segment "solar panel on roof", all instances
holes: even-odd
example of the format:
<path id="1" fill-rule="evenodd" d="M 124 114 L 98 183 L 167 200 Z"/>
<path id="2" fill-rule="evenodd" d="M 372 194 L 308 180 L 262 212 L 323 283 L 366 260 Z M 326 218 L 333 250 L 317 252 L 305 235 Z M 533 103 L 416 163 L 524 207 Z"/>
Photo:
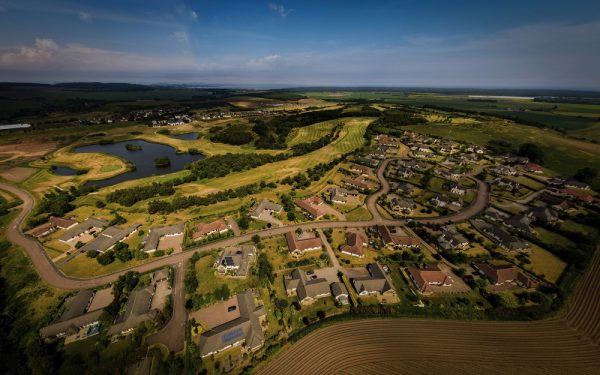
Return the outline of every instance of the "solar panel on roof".
<path id="1" fill-rule="evenodd" d="M 234 261 L 232 257 L 225 257 L 225 262 L 227 266 L 234 266 Z"/>
<path id="2" fill-rule="evenodd" d="M 227 333 L 222 336 L 222 341 L 224 344 L 236 340 L 244 335 L 242 328 L 237 328 Z"/>

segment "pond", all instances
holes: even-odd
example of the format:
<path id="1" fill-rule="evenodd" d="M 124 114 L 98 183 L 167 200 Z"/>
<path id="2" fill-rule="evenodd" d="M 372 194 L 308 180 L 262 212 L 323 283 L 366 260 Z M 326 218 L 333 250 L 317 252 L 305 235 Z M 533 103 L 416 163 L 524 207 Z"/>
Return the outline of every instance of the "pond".
<path id="1" fill-rule="evenodd" d="M 59 175 L 66 176 L 72 176 L 85 173 L 85 171 L 82 171 L 74 169 L 69 167 L 63 166 L 52 166 L 51 169 L 52 173 Z"/>
<path id="2" fill-rule="evenodd" d="M 170 135 L 171 137 L 183 140 L 194 140 L 198 139 L 199 132 L 190 132 L 188 133 L 172 134 Z"/>
<path id="3" fill-rule="evenodd" d="M 95 185 L 99 187 L 104 187 L 130 180 L 171 173 L 184 169 L 187 164 L 197 160 L 203 159 L 204 155 L 191 155 L 187 153 L 178 154 L 174 148 L 167 145 L 149 142 L 141 140 L 130 140 L 108 144 L 95 144 L 78 147 L 73 150 L 76 153 L 90 153 L 95 152 L 109 154 L 119 157 L 135 165 L 135 169 L 119 175 L 103 180 L 88 181 L 85 185 Z M 171 165 L 163 167 L 156 167 L 153 160 L 163 157 L 168 157 Z M 142 150 L 132 151 L 126 148 L 126 144 L 140 146 Z"/>

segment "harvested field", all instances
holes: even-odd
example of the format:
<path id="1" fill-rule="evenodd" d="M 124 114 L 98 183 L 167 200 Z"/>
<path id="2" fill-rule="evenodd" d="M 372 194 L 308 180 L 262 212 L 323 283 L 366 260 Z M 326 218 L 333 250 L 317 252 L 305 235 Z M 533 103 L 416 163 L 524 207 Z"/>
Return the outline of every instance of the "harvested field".
<path id="1" fill-rule="evenodd" d="M 51 141 L 47 139 L 40 138 L 30 139 L 10 144 L 0 145 L 0 155 L 2 158 L 2 164 L 19 158 L 28 159 L 32 159 L 41 157 L 56 149 L 58 143 L 55 141 Z"/>
<path id="2" fill-rule="evenodd" d="M 23 167 L 14 167 L 12 168 L 0 171 L 0 176 L 12 182 L 21 182 L 25 180 L 38 170 L 33 168 Z"/>
<path id="3" fill-rule="evenodd" d="M 341 373 L 348 374 L 419 373 L 427 374 L 439 372 L 452 373 L 539 373 L 565 373 L 574 374 L 597 373 L 600 360 L 600 290 L 597 285 L 600 280 L 600 252 L 597 252 L 585 278 L 581 281 L 569 310 L 563 318 L 550 321 L 518 322 L 435 321 L 420 319 L 358 320 L 328 326 L 310 334 L 283 352 L 258 372 L 262 374 L 292 373 L 297 374 L 326 374 Z"/>

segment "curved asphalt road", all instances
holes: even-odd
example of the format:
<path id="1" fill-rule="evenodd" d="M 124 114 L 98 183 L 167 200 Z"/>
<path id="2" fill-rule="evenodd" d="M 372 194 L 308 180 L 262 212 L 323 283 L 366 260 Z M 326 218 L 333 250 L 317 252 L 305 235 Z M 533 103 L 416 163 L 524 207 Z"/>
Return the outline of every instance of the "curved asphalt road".
<path id="1" fill-rule="evenodd" d="M 22 247 L 27 253 L 40 276 L 47 283 L 58 288 L 71 290 L 98 286 L 113 282 L 121 275 L 129 271 L 147 272 L 160 267 L 176 265 L 185 261 L 191 257 L 195 251 L 208 251 L 249 241 L 256 234 L 263 238 L 278 235 L 282 235 L 289 231 L 298 228 L 306 230 L 321 229 L 341 227 L 352 227 L 357 228 L 378 225 L 401 225 L 405 220 L 393 220 L 383 219 L 376 208 L 377 199 L 389 191 L 389 184 L 385 179 L 383 175 L 385 168 L 392 159 L 386 159 L 379 168 L 377 174 L 382 184 L 380 190 L 367 199 L 367 207 L 373 217 L 371 220 L 355 221 L 327 221 L 302 223 L 252 232 L 218 241 L 191 249 L 185 252 L 175 254 L 107 275 L 85 279 L 66 276 L 56 267 L 45 251 L 40 243 L 23 234 L 21 230 L 21 225 L 34 206 L 34 198 L 29 192 L 10 184 L 0 183 L 0 188 L 14 194 L 23 201 L 22 210 L 10 224 L 6 231 L 7 240 Z M 488 200 L 489 188 L 487 184 L 473 177 L 479 187 L 474 201 L 463 210 L 443 217 L 415 218 L 414 221 L 426 223 L 440 223 L 465 221 L 478 214 L 486 207 Z"/>

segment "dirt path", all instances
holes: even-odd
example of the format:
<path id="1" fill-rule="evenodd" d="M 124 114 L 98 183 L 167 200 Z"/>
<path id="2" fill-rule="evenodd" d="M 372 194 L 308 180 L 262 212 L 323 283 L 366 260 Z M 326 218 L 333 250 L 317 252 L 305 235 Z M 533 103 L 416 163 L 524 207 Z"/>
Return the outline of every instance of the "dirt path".
<path id="1" fill-rule="evenodd" d="M 321 240 L 323 243 L 326 249 L 328 255 L 331 260 L 332 266 L 334 268 L 339 272 L 340 271 L 344 272 L 343 271 L 335 254 L 335 252 L 330 243 L 328 242 L 326 237 L 321 229 L 318 229 L 317 231 Z"/>

